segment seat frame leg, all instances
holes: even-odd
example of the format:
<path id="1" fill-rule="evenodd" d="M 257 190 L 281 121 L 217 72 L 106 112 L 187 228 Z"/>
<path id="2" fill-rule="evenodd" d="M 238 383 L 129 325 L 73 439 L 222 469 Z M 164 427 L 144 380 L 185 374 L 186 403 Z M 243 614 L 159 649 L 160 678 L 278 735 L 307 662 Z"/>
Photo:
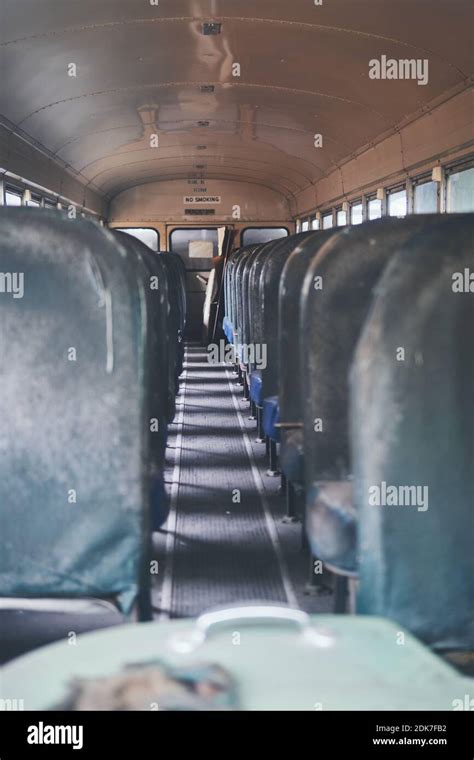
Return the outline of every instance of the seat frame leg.
<path id="1" fill-rule="evenodd" d="M 300 522 L 299 518 L 297 514 L 296 505 L 296 501 L 297 499 L 295 489 L 293 483 L 289 479 L 285 479 L 286 481 L 285 493 L 286 499 L 286 514 L 282 521 L 284 523 L 291 523 Z"/>
<path id="2" fill-rule="evenodd" d="M 278 461 L 277 446 L 276 442 L 272 439 L 268 439 L 269 441 L 268 451 L 269 457 L 269 468 L 266 474 L 270 477 L 277 477 L 280 473 L 278 466 Z"/>
<path id="3" fill-rule="evenodd" d="M 248 377 L 247 373 L 243 373 L 243 399 L 244 401 L 248 401 L 250 400 L 249 389 L 248 381 Z"/>
<path id="4" fill-rule="evenodd" d="M 256 419 L 256 407 L 255 403 L 251 400 L 250 401 L 250 415 L 248 419 L 251 421 L 257 420 Z"/>
<path id="5" fill-rule="evenodd" d="M 263 413 L 262 407 L 256 406 L 257 414 L 257 434 L 256 443 L 265 443 L 265 438 L 263 428 L 263 416 L 262 411 Z"/>

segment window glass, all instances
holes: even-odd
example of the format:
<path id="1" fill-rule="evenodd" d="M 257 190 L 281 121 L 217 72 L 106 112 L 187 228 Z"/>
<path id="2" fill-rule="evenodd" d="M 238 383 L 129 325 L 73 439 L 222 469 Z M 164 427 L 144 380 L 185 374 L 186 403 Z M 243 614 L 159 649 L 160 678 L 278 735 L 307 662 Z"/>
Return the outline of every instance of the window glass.
<path id="1" fill-rule="evenodd" d="M 363 219 L 363 207 L 361 202 L 357 202 L 351 206 L 351 224 L 356 225 L 362 223 Z"/>
<path id="2" fill-rule="evenodd" d="M 380 199 L 373 198 L 368 201 L 368 217 L 370 221 L 376 219 L 381 218 L 382 212 L 382 203 Z"/>
<path id="3" fill-rule="evenodd" d="M 22 200 L 20 194 L 7 188 L 5 191 L 5 205 L 10 206 L 21 206 Z"/>
<path id="4" fill-rule="evenodd" d="M 337 226 L 345 226 L 347 223 L 346 218 L 346 213 L 343 209 L 338 209 L 336 214 Z"/>
<path id="5" fill-rule="evenodd" d="M 150 228 L 115 228 L 136 238 L 146 245 L 154 251 L 159 251 L 159 235 L 156 229 Z"/>
<path id="6" fill-rule="evenodd" d="M 414 213 L 436 213 L 438 210 L 438 183 L 431 181 L 420 183 L 415 185 L 414 190 Z"/>
<path id="7" fill-rule="evenodd" d="M 32 197 L 31 199 L 26 202 L 26 206 L 31 207 L 39 207 L 41 206 L 41 202 L 38 198 Z"/>
<path id="8" fill-rule="evenodd" d="M 392 217 L 402 217 L 406 216 L 407 212 L 407 194 L 406 189 L 403 189 L 392 192 L 390 192 L 388 196 L 388 215 Z"/>
<path id="9" fill-rule="evenodd" d="M 183 260 L 187 269 L 190 270 L 209 271 L 212 267 L 212 258 L 218 255 L 218 233 L 217 229 L 207 228 L 180 228 L 172 230 L 170 238 L 170 245 L 171 251 L 178 254 Z"/>
<path id="10" fill-rule="evenodd" d="M 311 224 L 312 230 L 319 230 L 320 228 L 320 221 L 318 218 L 314 218 Z"/>
<path id="11" fill-rule="evenodd" d="M 328 229 L 333 227 L 333 220 L 332 213 L 328 214 L 327 214 L 322 217 L 322 223 L 323 229 Z"/>
<path id="12" fill-rule="evenodd" d="M 302 223 L 301 231 L 304 232 L 308 231 L 309 229 L 309 220 L 304 220 Z"/>
<path id="13" fill-rule="evenodd" d="M 287 228 L 270 227 L 265 228 L 248 228 L 243 231 L 242 236 L 242 245 L 261 244 L 269 242 L 273 240 L 286 237 L 289 234 Z"/>
<path id="14" fill-rule="evenodd" d="M 474 167 L 465 170 L 450 174 L 448 178 L 447 209 L 448 212 L 469 212 L 474 211 Z"/>
<path id="15" fill-rule="evenodd" d="M 56 206 L 56 202 L 46 199 L 45 198 L 44 206 L 45 204 L 45 208 L 50 208 L 54 209 L 58 206 Z"/>

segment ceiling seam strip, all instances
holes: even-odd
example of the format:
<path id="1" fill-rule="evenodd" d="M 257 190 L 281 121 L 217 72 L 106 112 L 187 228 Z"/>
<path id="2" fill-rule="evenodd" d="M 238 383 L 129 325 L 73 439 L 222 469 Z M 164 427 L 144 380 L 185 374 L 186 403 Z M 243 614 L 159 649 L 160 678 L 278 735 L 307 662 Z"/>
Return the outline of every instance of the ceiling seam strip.
<path id="1" fill-rule="evenodd" d="M 19 127 L 37 114 L 56 106 L 87 98 L 126 92 L 149 89 L 194 88 L 199 86 L 200 82 L 182 82 L 150 83 L 139 85 L 131 85 L 86 93 L 52 102 L 41 107 L 28 114 L 17 123 Z M 307 90 L 301 90 L 296 88 L 258 83 L 230 82 L 207 82 L 221 89 L 245 88 L 256 89 L 269 89 L 276 92 L 284 92 L 293 95 L 302 95 L 323 98 L 363 108 L 378 116 L 383 121 L 387 121 L 384 116 L 368 104 L 334 95 Z"/>
<path id="2" fill-rule="evenodd" d="M 396 38 L 342 27 L 291 20 L 254 17 L 230 17 L 217 15 L 213 16 L 214 20 L 224 23 L 232 22 L 245 23 L 260 23 L 298 27 L 312 31 L 346 34 L 393 43 L 416 50 L 420 50 L 436 57 L 457 71 L 463 76 L 468 75 L 450 61 L 429 48 L 421 47 Z M 111 28 L 118 28 L 129 25 L 187 22 L 200 23 L 208 17 L 193 17 L 159 17 L 105 22 L 101 24 L 92 24 L 66 28 L 59 31 L 55 31 L 38 34 L 12 40 L 8 40 L 0 43 L 0 48 L 34 39 L 42 39 L 60 36 L 66 34 L 86 32 Z"/>

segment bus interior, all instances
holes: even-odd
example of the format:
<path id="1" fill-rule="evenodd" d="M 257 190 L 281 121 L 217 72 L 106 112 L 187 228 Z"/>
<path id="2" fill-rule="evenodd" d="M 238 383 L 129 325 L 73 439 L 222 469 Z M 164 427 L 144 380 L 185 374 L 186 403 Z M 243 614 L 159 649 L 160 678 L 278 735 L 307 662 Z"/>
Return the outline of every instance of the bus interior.
<path id="1" fill-rule="evenodd" d="M 9 710 L 453 711 L 474 709 L 474 259 L 473 0 L 4 0 L 0 0 L 0 515 L 0 616 L 1 708 Z"/>

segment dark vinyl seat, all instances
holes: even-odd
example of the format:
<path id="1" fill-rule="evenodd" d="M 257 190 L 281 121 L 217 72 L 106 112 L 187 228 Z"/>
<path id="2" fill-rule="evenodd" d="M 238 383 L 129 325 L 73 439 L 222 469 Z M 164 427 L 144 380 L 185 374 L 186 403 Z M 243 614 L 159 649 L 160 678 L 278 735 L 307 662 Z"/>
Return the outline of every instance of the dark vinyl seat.
<path id="1" fill-rule="evenodd" d="M 240 297 L 242 306 L 241 313 L 241 319 L 242 343 L 247 346 L 251 346 L 251 327 L 249 307 L 250 289 L 250 280 L 253 262 L 258 254 L 263 248 L 264 244 L 253 247 L 244 265 L 241 278 L 241 288 Z"/>
<path id="2" fill-rule="evenodd" d="M 173 399 L 179 389 L 179 378 L 183 372 L 184 350 L 184 332 L 186 324 L 186 298 L 184 265 L 179 255 L 169 252 L 165 252 L 158 255 L 168 274 L 169 312 L 168 332 L 170 349 L 169 356 L 170 386 L 172 390 Z M 173 405 L 173 418 L 175 408 Z"/>
<path id="3" fill-rule="evenodd" d="M 271 440 L 276 443 L 280 443 L 280 430 L 278 426 L 280 421 L 280 412 L 278 396 L 272 396 L 264 398 L 263 403 L 262 419 L 264 434 Z"/>
<path id="4" fill-rule="evenodd" d="M 246 307 L 248 323 L 248 344 L 255 349 L 264 347 L 264 338 L 263 315 L 261 300 L 260 283 L 261 274 L 266 261 L 270 257 L 281 242 L 281 239 L 260 245 L 254 256 L 249 269 L 247 290 L 248 296 Z M 258 434 L 258 441 L 264 441 L 263 420 L 262 415 L 263 405 L 262 368 L 257 366 L 255 362 L 249 362 L 246 369 L 251 402 L 256 411 Z"/>
<path id="5" fill-rule="evenodd" d="M 165 522 L 169 513 L 169 502 L 164 486 L 164 461 L 167 439 L 167 427 L 175 415 L 175 379 L 170 368 L 170 358 L 177 351 L 173 343 L 176 339 L 170 319 L 170 308 L 168 286 L 169 273 L 163 261 L 163 257 L 156 254 L 140 241 L 124 232 L 112 231 L 119 241 L 137 260 L 137 275 L 142 278 L 147 304 L 147 312 L 149 339 L 148 384 L 150 388 L 150 417 L 147 427 L 149 442 L 150 521 L 152 530 L 158 530 Z"/>
<path id="6" fill-rule="evenodd" d="M 328 241 L 312 261 L 306 273 L 302 292 L 300 348 L 304 405 L 304 446 L 307 531 L 313 554 L 341 574 L 357 574 L 356 547 L 357 516 L 350 497 L 350 486 L 353 472 L 349 440 L 349 371 L 357 342 L 372 302 L 374 290 L 387 264 L 395 253 L 401 249 L 413 238 L 421 238 L 442 225 L 441 218 L 433 215 L 412 217 L 405 219 L 388 218 L 346 228 Z"/>
<path id="7" fill-rule="evenodd" d="M 436 217 L 436 223 L 424 225 L 399 247 L 378 285 L 372 311 L 360 338 L 351 375 L 351 436 L 354 466 L 354 501 L 359 521 L 358 552 L 359 582 L 357 612 L 389 617 L 430 645 L 439 649 L 474 650 L 474 495 L 473 476 L 474 454 L 474 291 L 466 289 L 466 273 L 474 273 L 474 214 Z M 382 497 L 383 487 L 394 487 L 391 498 Z"/>
<path id="8" fill-rule="evenodd" d="M 306 232 L 289 236 L 278 241 L 271 253 L 266 259 L 263 265 L 260 277 L 259 286 L 262 332 L 263 343 L 266 347 L 266 360 L 265 365 L 262 369 L 262 393 L 264 399 L 279 394 L 279 343 L 278 339 L 279 323 L 279 289 L 283 270 L 290 255 L 299 253 L 307 240 L 320 233 Z"/>
<path id="9" fill-rule="evenodd" d="M 280 467 L 288 482 L 298 489 L 302 489 L 304 485 L 304 466 L 303 413 L 304 393 L 301 383 L 301 367 L 299 337 L 301 329 L 300 322 L 300 299 L 304 278 L 310 263 L 331 236 L 338 233 L 334 230 L 314 231 L 302 241 L 286 260 L 279 280 L 278 297 L 279 304 L 278 313 L 278 387 L 280 423 Z M 289 512 L 293 511 L 293 506 L 288 505 Z"/>
<path id="10" fill-rule="evenodd" d="M 237 317 L 238 295 L 236 284 L 236 279 L 239 266 L 242 257 L 246 256 L 254 247 L 247 246 L 238 249 L 231 254 L 227 262 L 224 276 L 225 280 L 225 318 L 227 325 L 227 330 L 226 335 L 228 342 L 233 344 L 235 341 L 235 332 L 237 328 Z"/>
<path id="11" fill-rule="evenodd" d="M 150 352 L 145 289 L 136 258 L 110 233 L 89 220 L 71 220 L 55 211 L 0 207 L 0 248 L 3 271 L 23 273 L 24 297 L 1 296 L 0 307 L 3 340 L 2 345 L 0 412 L 3 421 L 0 436 L 0 515 L 3 547 L 0 557 L 0 646 L 4 659 L 76 631 L 117 624 L 137 610 L 142 620 L 150 616 L 148 461 L 149 439 L 146 433 L 150 409 L 150 388 L 146 380 Z M 21 637 L 16 626 L 21 616 Z"/>

